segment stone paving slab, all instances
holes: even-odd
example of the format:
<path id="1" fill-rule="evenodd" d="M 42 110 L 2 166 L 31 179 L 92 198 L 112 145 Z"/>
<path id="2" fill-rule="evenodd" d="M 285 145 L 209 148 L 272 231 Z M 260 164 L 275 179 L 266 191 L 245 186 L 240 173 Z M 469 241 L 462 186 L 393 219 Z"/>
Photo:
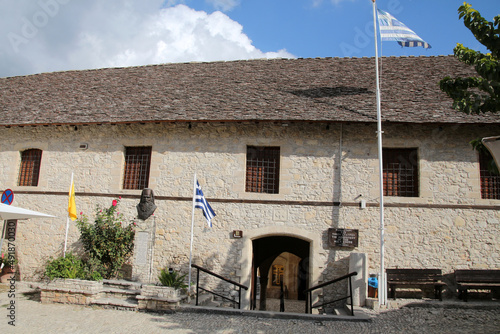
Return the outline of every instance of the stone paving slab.
<path id="1" fill-rule="evenodd" d="M 456 306 L 449 303 L 442 307 L 425 307 L 412 303 L 401 308 L 369 313 L 370 321 L 347 321 L 340 319 L 336 321 L 327 321 L 319 316 L 308 319 L 292 316 L 286 319 L 269 316 L 272 312 L 231 314 L 204 312 L 179 312 L 162 314 L 102 309 L 93 307 L 61 304 L 41 304 L 37 299 L 37 294 L 16 286 L 15 298 L 9 298 L 8 286 L 0 286 L 0 333 L 103 333 L 224 333 L 385 333 L 448 333 L 452 334 L 469 333 L 500 333 L 500 303 L 496 302 L 482 303 L 487 307 L 481 308 L 479 303 L 472 304 L 466 303 Z M 12 300 L 14 301 L 14 321 L 15 327 L 8 324 L 9 306 Z"/>

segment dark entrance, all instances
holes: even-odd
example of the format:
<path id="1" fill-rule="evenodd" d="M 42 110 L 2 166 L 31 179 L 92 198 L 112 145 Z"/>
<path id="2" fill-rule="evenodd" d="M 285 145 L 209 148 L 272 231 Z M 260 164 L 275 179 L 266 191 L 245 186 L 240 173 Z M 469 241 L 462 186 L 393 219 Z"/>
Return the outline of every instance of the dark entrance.
<path id="1" fill-rule="evenodd" d="M 253 254 L 251 304 L 252 309 L 266 310 L 267 298 L 278 298 L 284 292 L 284 297 L 289 300 L 305 300 L 304 290 L 308 288 L 309 270 L 309 250 L 310 246 L 309 242 L 297 238 L 285 236 L 271 236 L 253 240 Z"/>

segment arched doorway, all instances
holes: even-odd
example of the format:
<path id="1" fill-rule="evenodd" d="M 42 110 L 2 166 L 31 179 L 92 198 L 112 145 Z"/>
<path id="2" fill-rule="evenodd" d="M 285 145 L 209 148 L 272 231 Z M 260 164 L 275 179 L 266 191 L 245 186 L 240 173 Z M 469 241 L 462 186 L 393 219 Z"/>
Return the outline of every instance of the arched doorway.
<path id="1" fill-rule="evenodd" d="M 295 237 L 287 236 L 267 236 L 252 240 L 253 257 L 252 272 L 251 309 L 265 310 L 268 309 L 267 303 L 268 299 L 278 300 L 282 294 L 288 300 L 305 300 L 304 290 L 308 287 L 309 273 L 310 242 Z"/>

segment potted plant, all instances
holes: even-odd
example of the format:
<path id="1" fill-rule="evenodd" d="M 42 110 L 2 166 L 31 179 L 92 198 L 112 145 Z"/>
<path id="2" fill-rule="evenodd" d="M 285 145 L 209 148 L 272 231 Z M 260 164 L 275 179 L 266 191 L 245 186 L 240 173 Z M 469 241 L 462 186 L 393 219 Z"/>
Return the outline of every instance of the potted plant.
<path id="1" fill-rule="evenodd" d="M 2 267 L 0 278 L 1 283 L 5 283 L 9 281 L 15 273 L 15 267 L 17 263 L 17 260 L 14 255 L 10 254 L 6 255 L 2 253 L 0 267 Z"/>
<path id="2" fill-rule="evenodd" d="M 178 306 L 182 298 L 180 292 L 188 287 L 187 286 L 184 281 L 186 274 L 182 275 L 171 268 L 166 268 L 161 270 L 161 272 L 158 278 L 161 282 L 156 285 L 143 285 L 141 291 L 141 295 L 136 297 L 139 303 L 139 309 L 144 309 L 160 311 L 170 310 Z"/>
<path id="3" fill-rule="evenodd" d="M 186 283 L 184 281 L 186 274 L 182 275 L 176 271 L 171 268 L 164 268 L 166 269 L 162 269 L 160 274 L 158 277 L 162 286 L 169 287 L 171 287 L 178 290 L 181 289 L 185 289 L 188 287 Z"/>

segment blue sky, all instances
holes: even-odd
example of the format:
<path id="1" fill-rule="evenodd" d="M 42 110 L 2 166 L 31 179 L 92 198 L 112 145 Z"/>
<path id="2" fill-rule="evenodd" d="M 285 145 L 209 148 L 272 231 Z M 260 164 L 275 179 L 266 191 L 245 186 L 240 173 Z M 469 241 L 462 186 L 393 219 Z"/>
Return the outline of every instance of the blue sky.
<path id="1" fill-rule="evenodd" d="M 288 58 L 331 57 L 371 57 L 375 55 L 373 38 L 373 13 L 371 0 L 111 0 L 0 0 L 0 77 L 22 75 L 53 71 L 141 65 L 175 62 L 210 61 L 282 57 Z M 384 42 L 378 53 L 384 56 L 422 55 L 427 56 L 452 54 L 457 41 L 476 50 L 485 51 L 458 17 L 457 10 L 463 0 L 377 0 L 378 8 L 386 10 L 432 45 L 432 49 L 414 48 L 402 48 L 395 42 Z M 490 21 L 500 13 L 500 5 L 497 0 L 470 0 L 471 5 Z"/>
<path id="2" fill-rule="evenodd" d="M 373 31 L 373 9 L 371 0 L 340 0 L 334 1 L 326 0 L 320 1 L 254 0 L 248 1 L 242 0 L 236 7 L 227 13 L 229 17 L 243 25 L 243 30 L 260 50 L 267 51 L 285 49 L 298 57 L 361 56 L 374 56 Z M 456 43 L 461 43 L 475 49 L 482 47 L 458 17 L 457 8 L 463 4 L 463 0 L 377 0 L 377 7 L 390 13 L 413 30 L 433 47 L 429 50 L 418 48 L 402 48 L 395 42 L 384 42 L 382 46 L 383 55 L 445 55 L 452 54 Z M 488 20 L 492 21 L 494 16 L 500 14 L 500 2 L 493 0 L 472 0 L 468 2 Z"/>

